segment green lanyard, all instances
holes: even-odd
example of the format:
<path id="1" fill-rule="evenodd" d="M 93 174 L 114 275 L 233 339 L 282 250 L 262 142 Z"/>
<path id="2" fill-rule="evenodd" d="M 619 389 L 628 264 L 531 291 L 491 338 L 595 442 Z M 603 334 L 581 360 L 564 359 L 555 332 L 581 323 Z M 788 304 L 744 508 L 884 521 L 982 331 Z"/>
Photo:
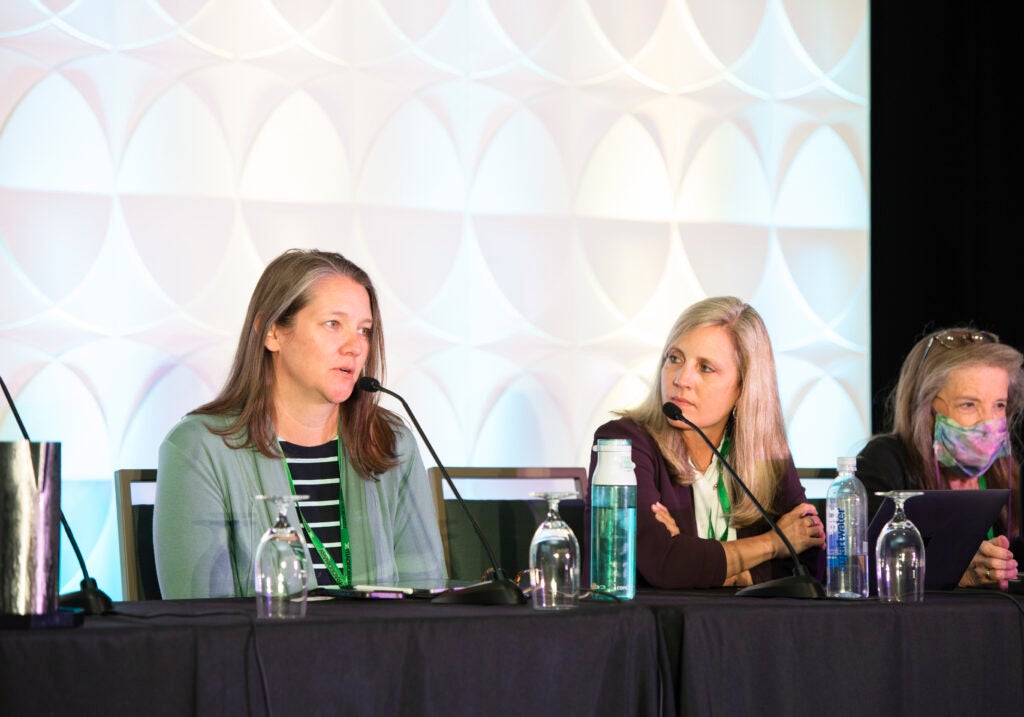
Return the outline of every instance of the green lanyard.
<path id="1" fill-rule="evenodd" d="M 718 460 L 718 474 L 717 489 L 718 499 L 726 520 L 726 524 L 720 536 L 715 536 L 713 518 L 711 508 L 709 512 L 708 529 L 707 534 L 712 538 L 716 539 L 721 542 L 727 540 L 729 529 L 729 515 L 731 508 L 731 502 L 723 478 L 723 469 L 722 462 Z M 721 453 L 724 458 L 728 456 L 730 445 L 730 439 L 727 435 L 723 441 Z"/>
<path id="2" fill-rule="evenodd" d="M 984 473 L 978 479 L 979 490 L 985 490 L 987 487 L 987 483 Z M 989 530 L 987 536 L 988 539 L 991 539 L 995 537 L 995 531 L 993 525 Z"/>
<path id="3" fill-rule="evenodd" d="M 309 525 L 301 511 L 297 511 L 303 526 L 328 571 L 339 587 L 346 587 L 350 585 L 350 576 L 347 571 L 351 561 L 351 554 L 350 541 L 344 504 L 344 497 L 342 488 L 347 474 L 347 463 L 342 461 L 340 435 L 337 440 L 338 450 L 339 480 L 339 514 L 341 550 L 343 563 L 340 567 L 329 553 L 319 538 Z M 293 496 L 296 492 L 294 484 L 286 456 L 282 457 Z"/>

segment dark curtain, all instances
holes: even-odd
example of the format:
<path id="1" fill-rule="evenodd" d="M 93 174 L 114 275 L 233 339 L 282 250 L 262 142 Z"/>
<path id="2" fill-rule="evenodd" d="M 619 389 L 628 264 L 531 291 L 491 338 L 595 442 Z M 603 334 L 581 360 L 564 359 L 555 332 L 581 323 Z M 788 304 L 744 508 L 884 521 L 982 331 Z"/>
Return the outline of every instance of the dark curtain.
<path id="1" fill-rule="evenodd" d="M 1024 329 L 1016 257 L 1022 245 L 1018 219 L 1021 203 L 1022 116 L 1012 108 L 1019 103 L 1023 37 L 1009 14 L 1012 4 L 980 2 L 898 2 L 871 3 L 871 255 L 872 415 L 874 432 L 890 429 L 883 405 L 897 378 L 902 358 L 918 338 L 939 327 L 968 324 L 997 333 L 1003 341 L 1024 349 Z"/>

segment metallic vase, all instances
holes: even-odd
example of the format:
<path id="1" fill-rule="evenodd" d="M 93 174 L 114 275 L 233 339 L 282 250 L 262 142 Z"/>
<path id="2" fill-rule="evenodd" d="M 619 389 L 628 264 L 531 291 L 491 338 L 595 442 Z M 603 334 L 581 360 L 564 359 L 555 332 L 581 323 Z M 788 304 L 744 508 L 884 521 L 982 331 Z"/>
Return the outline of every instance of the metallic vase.
<path id="1" fill-rule="evenodd" d="M 0 442 L 0 615 L 45 615 L 58 611 L 60 528 L 60 443 L 22 441 Z"/>

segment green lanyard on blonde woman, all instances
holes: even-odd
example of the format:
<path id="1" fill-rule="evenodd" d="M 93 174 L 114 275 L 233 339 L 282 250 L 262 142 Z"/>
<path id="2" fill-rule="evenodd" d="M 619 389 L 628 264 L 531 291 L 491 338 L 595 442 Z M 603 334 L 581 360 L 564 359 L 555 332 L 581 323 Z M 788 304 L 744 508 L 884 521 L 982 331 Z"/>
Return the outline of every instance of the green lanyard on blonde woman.
<path id="1" fill-rule="evenodd" d="M 731 508 L 731 503 L 725 483 L 723 479 L 723 466 L 721 461 L 718 461 L 718 479 L 716 482 L 716 486 L 718 498 L 725 520 L 725 526 L 721 534 L 717 536 L 715 534 L 712 513 L 714 512 L 709 508 L 708 531 L 708 536 L 721 541 L 727 540 L 729 529 L 729 516 Z M 730 439 L 727 435 L 723 442 L 721 452 L 723 459 L 727 459 L 731 443 Z"/>
<path id="2" fill-rule="evenodd" d="M 339 521 L 342 558 L 342 565 L 338 565 L 324 546 L 323 543 L 309 525 L 302 512 L 298 511 L 301 522 L 315 549 L 331 576 L 339 587 L 349 587 L 351 577 L 348 570 L 351 560 L 350 540 L 347 525 L 342 487 L 345 481 L 348 466 L 341 456 L 340 435 L 337 440 L 338 463 L 339 469 Z M 296 492 L 287 457 L 282 456 L 292 494 Z"/>

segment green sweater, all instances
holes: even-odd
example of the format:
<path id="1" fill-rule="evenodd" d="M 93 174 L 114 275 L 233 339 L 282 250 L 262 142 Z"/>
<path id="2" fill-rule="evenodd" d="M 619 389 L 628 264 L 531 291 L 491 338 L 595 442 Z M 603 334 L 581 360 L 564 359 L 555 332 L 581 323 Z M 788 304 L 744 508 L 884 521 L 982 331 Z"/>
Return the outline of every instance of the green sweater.
<path id="1" fill-rule="evenodd" d="M 291 494 L 283 458 L 270 458 L 253 449 L 231 449 L 205 426 L 226 426 L 225 417 L 187 415 L 167 435 L 160 447 L 154 516 L 154 551 L 161 592 L 164 599 L 245 596 L 254 596 L 253 555 L 263 533 L 273 524 L 269 503 L 254 500 L 255 496 Z M 349 464 L 342 472 L 342 485 L 351 546 L 351 577 L 353 584 L 385 584 L 397 582 L 438 582 L 446 576 L 441 539 L 432 493 L 418 449 L 410 431 L 404 425 L 396 428 L 399 464 L 372 480 L 363 479 Z M 300 524 L 293 507 L 290 511 L 290 522 L 298 529 Z M 309 586 L 314 587 L 314 570 L 309 571 Z"/>

